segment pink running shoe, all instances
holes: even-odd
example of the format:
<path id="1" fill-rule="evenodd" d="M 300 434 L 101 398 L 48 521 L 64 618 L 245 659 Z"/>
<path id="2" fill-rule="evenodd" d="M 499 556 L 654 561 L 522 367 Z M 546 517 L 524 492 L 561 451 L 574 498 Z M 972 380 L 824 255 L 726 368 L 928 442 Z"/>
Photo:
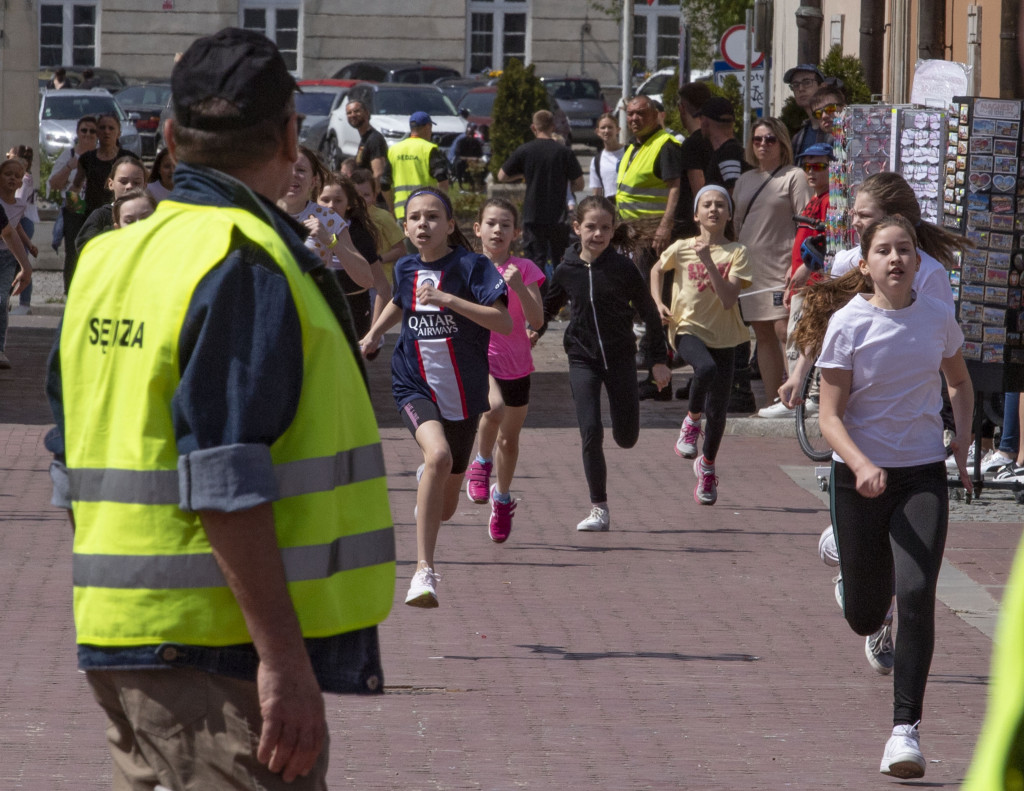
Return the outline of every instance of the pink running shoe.
<path id="1" fill-rule="evenodd" d="M 694 490 L 694 499 L 698 504 L 713 505 L 717 500 L 717 487 L 718 479 L 712 466 L 709 470 L 703 463 L 704 459 L 701 455 L 694 462 L 694 471 L 697 478 L 697 483 Z"/>
<path id="2" fill-rule="evenodd" d="M 474 460 L 466 472 L 466 489 L 467 495 L 472 502 L 480 504 L 488 502 L 490 485 L 489 480 L 493 466 L 491 462 L 481 463 Z"/>
<path id="3" fill-rule="evenodd" d="M 516 503 L 514 499 L 508 503 L 502 503 L 496 499 L 496 485 L 492 485 L 490 491 L 491 516 L 489 523 L 489 535 L 491 540 L 496 543 L 504 543 L 508 538 L 512 528 L 512 520 L 515 513 Z"/>
<path id="4" fill-rule="evenodd" d="M 702 434 L 700 421 L 694 422 L 687 415 L 682 424 L 679 437 L 675 445 L 675 453 L 681 457 L 689 459 L 697 456 L 697 443 L 701 434 Z"/>

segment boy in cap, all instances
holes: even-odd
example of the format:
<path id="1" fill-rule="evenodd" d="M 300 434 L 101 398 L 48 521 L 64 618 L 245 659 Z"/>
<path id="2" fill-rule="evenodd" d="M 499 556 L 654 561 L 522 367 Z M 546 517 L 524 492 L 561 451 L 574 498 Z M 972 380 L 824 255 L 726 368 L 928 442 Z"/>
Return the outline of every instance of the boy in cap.
<path id="1" fill-rule="evenodd" d="M 813 116 L 812 97 L 825 79 L 818 67 L 812 64 L 802 64 L 785 71 L 784 81 L 792 90 L 795 103 L 809 116 L 792 138 L 793 157 L 797 157 L 810 145 L 828 140 L 827 134 L 821 130 L 819 121 Z"/>
<path id="2" fill-rule="evenodd" d="M 93 240 L 84 250 L 48 371 L 47 388 L 57 425 L 46 440 L 53 454 L 54 503 L 70 509 L 74 533 L 73 584 L 79 666 L 106 715 L 115 789 L 325 789 L 329 749 L 323 692 L 382 692 L 377 625 L 388 614 L 394 589 L 394 545 L 380 441 L 355 344 L 350 313 L 336 282 L 302 243 L 307 231 L 274 206 L 289 183 L 297 152 L 299 120 L 292 96 L 297 87 L 275 45 L 260 33 L 230 28 L 195 41 L 173 69 L 174 118 L 165 123 L 164 136 L 177 163 L 174 191 L 149 220 Z"/>

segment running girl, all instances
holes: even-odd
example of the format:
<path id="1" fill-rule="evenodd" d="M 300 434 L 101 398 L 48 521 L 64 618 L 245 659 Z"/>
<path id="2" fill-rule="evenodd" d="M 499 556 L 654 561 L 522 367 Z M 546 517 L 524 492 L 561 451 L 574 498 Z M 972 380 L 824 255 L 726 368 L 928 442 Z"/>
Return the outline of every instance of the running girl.
<path id="1" fill-rule="evenodd" d="M 466 491 L 470 499 L 477 503 L 490 502 L 489 536 L 495 543 L 502 543 L 509 537 L 516 506 L 510 492 L 519 452 L 519 436 L 527 414 L 533 365 L 530 340 L 527 334 L 527 324 L 538 329 L 543 325 L 543 309 L 540 287 L 545 278 L 540 269 L 528 259 L 510 257 L 509 250 L 518 233 L 518 213 L 513 204 L 502 198 L 492 198 L 483 203 L 474 226 L 474 233 L 481 241 L 484 254 L 491 260 L 508 286 L 508 309 L 513 321 L 513 331 L 507 335 L 492 333 L 488 350 L 489 372 L 489 411 L 481 416 L 479 427 L 479 450 L 467 473 Z M 496 484 L 489 484 L 492 464 L 496 467 Z"/>
<path id="2" fill-rule="evenodd" d="M 694 218 L 700 229 L 700 236 L 675 242 L 664 252 L 651 272 L 651 293 L 663 320 L 669 327 L 668 336 L 680 358 L 693 367 L 688 413 L 682 425 L 674 450 L 681 458 L 695 459 L 693 467 L 697 480 L 693 496 L 699 504 L 713 505 L 717 499 L 716 457 L 725 429 L 729 397 L 731 390 L 736 346 L 750 338 L 739 312 L 738 299 L 740 291 L 750 285 L 752 276 L 745 246 L 726 240 L 725 231 L 733 213 L 728 190 L 718 185 L 708 185 L 699 190 L 694 202 Z M 673 271 L 671 309 L 661 299 L 664 273 Z M 702 413 L 708 417 L 702 455 L 697 459 Z"/>
<path id="3" fill-rule="evenodd" d="M 821 370 L 820 421 L 822 432 L 834 450 L 831 480 L 831 508 L 842 575 L 845 618 L 857 634 L 871 635 L 888 623 L 894 580 L 900 624 L 895 647 L 893 731 L 885 747 L 880 772 L 900 778 L 922 777 L 926 766 L 918 741 L 924 694 L 934 646 L 935 591 L 944 548 L 948 519 L 940 370 L 946 378 L 957 430 L 953 447 L 963 487 L 972 490 L 966 462 L 973 408 L 973 388 L 961 351 L 963 335 L 946 303 L 911 291 L 920 261 L 914 227 L 901 216 L 882 218 L 862 232 L 859 268 L 843 278 L 811 286 L 800 327 L 804 333 L 826 330 L 817 364 Z M 809 297 L 819 290 L 849 289 L 847 281 L 860 278 L 861 292 L 829 319 Z M 803 349 L 815 345 L 804 336 Z"/>
<path id="4" fill-rule="evenodd" d="M 447 195 L 428 187 L 414 191 L 406 204 L 405 230 L 419 253 L 399 259 L 395 269 L 395 296 L 360 343 L 364 355 L 377 348 L 385 332 L 402 321 L 402 329 L 392 357 L 393 395 L 400 414 L 423 452 L 423 466 L 417 489 L 416 523 L 418 564 L 405 603 L 417 607 L 438 607 L 437 576 L 434 570 L 434 555 L 441 522 L 451 518 L 457 507 L 460 489 L 475 439 L 478 416 L 488 409 L 487 350 L 491 332 L 508 334 L 514 326 L 506 305 L 506 285 L 487 257 L 468 252 L 468 243 L 457 227 Z"/>
<path id="5" fill-rule="evenodd" d="M 38 251 L 29 239 L 20 222 L 24 214 L 26 204 L 16 198 L 15 194 L 20 187 L 26 170 L 26 163 L 21 158 L 11 158 L 0 163 L 0 235 L 0 294 L 4 295 L 3 303 L 0 307 L 0 369 L 8 369 L 12 366 L 5 352 L 5 341 L 8 322 L 8 305 L 6 295 L 17 295 L 31 283 L 32 269 L 26 251 L 37 257 Z"/>
<path id="6" fill-rule="evenodd" d="M 659 313 L 635 264 L 611 246 L 616 235 L 615 207 L 606 197 L 588 196 L 577 207 L 573 227 L 580 241 L 566 252 L 561 265 L 557 267 L 544 301 L 545 321 L 549 321 L 569 301 L 570 315 L 563 342 L 569 361 L 569 376 L 582 442 L 583 463 L 591 498 L 591 513 L 576 526 L 578 531 L 606 531 L 610 527 L 600 394 L 602 386 L 606 389 L 611 415 L 613 438 L 620 447 L 633 448 L 639 437 L 639 398 L 635 364 L 636 340 L 632 327 L 633 312 L 639 312 L 646 324 L 645 344 L 653 364 L 652 373 L 659 390 L 669 384 L 671 375 L 665 363 L 666 353 Z"/>

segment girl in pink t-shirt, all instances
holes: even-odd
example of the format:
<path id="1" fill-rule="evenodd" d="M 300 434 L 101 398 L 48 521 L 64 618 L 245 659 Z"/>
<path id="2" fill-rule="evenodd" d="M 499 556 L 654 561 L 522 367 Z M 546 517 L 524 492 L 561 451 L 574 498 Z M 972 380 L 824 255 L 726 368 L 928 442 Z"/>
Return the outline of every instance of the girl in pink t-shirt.
<path id="1" fill-rule="evenodd" d="M 492 541 L 499 543 L 506 541 L 511 530 L 515 507 L 510 488 L 518 458 L 520 433 L 528 411 L 531 373 L 534 369 L 528 327 L 539 328 L 543 323 L 543 307 L 539 286 L 545 278 L 541 270 L 529 259 L 510 257 L 509 250 L 519 231 L 518 214 L 515 206 L 505 199 L 491 198 L 482 205 L 473 232 L 481 240 L 483 252 L 495 265 L 508 285 L 508 308 L 513 321 L 513 331 L 507 335 L 492 333 L 488 350 L 490 410 L 481 416 L 478 432 L 479 450 L 467 473 L 467 494 L 474 503 L 491 503 L 489 534 Z M 497 484 L 489 485 L 492 466 L 496 466 Z"/>

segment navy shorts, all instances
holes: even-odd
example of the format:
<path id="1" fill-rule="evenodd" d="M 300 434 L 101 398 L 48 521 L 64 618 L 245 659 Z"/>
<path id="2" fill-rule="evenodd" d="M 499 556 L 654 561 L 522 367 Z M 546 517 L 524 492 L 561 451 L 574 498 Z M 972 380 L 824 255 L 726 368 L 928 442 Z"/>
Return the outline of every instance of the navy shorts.
<path id="1" fill-rule="evenodd" d="M 451 421 L 443 418 L 435 402 L 424 398 L 417 398 L 405 404 L 400 410 L 403 422 L 414 436 L 419 426 L 428 421 L 433 420 L 440 422 L 452 457 L 452 474 L 463 474 L 467 469 L 475 441 L 478 421 L 477 416 L 459 421 Z"/>

